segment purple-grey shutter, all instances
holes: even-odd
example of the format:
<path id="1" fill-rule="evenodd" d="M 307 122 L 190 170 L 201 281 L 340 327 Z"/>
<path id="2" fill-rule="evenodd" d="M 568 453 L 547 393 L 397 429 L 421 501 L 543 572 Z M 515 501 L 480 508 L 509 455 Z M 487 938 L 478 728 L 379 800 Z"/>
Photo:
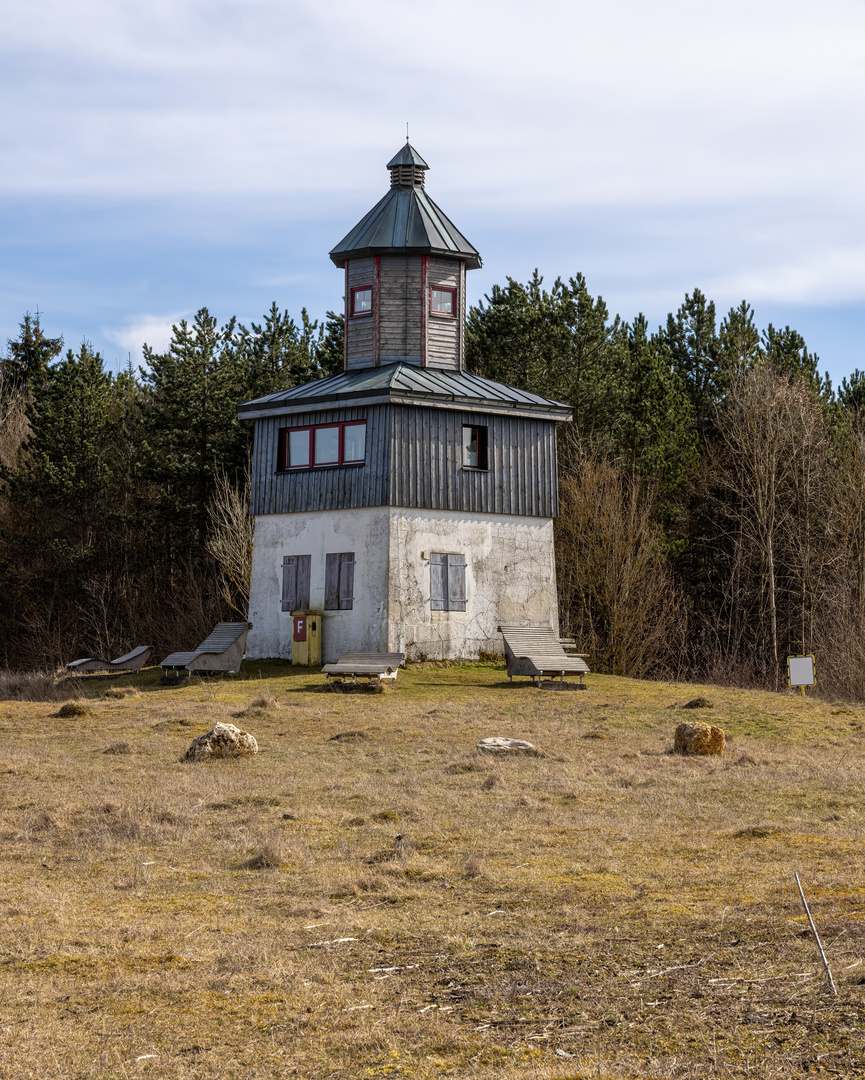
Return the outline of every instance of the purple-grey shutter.
<path id="1" fill-rule="evenodd" d="M 339 608 L 348 610 L 353 608 L 354 576 L 355 564 L 354 553 L 342 553 L 339 557 L 340 561 L 339 572 Z"/>
<path id="2" fill-rule="evenodd" d="M 464 555 L 451 554 L 447 556 L 448 569 L 447 576 L 447 609 L 455 611 L 466 611 L 466 560 Z"/>
<path id="3" fill-rule="evenodd" d="M 283 560 L 282 603 L 282 611 L 289 611 L 296 610 L 297 586 L 297 556 L 285 556 Z"/>
<path id="4" fill-rule="evenodd" d="M 310 555 L 297 556 L 296 595 L 297 610 L 308 610 L 310 603 L 310 593 L 311 559 Z"/>
<path id="5" fill-rule="evenodd" d="M 325 572 L 325 601 L 324 606 L 326 610 L 339 610 L 339 562 L 340 556 L 336 554 L 327 554 Z"/>
<path id="6" fill-rule="evenodd" d="M 430 604 L 431 610 L 447 610 L 447 555 L 432 552 L 430 564 Z"/>

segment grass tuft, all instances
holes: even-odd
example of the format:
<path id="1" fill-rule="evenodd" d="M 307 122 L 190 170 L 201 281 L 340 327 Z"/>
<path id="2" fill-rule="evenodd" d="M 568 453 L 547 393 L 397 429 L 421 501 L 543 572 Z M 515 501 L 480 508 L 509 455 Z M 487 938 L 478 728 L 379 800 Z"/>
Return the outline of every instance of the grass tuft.
<path id="1" fill-rule="evenodd" d="M 104 691 L 104 697 L 110 699 L 116 699 L 137 698 L 141 697 L 141 691 L 136 687 L 128 686 L 122 687 L 110 687 Z"/>
<path id="2" fill-rule="evenodd" d="M 102 752 L 103 754 L 110 755 L 127 755 L 131 753 L 132 749 L 130 743 L 121 740 L 109 744 Z"/>
<path id="3" fill-rule="evenodd" d="M 54 715 L 60 718 L 80 718 L 94 715 L 95 711 L 92 706 L 83 701 L 68 701 Z"/>
<path id="4" fill-rule="evenodd" d="M 286 860 L 281 846 L 273 842 L 269 842 L 264 844 L 252 855 L 241 863 L 241 868 L 248 870 L 279 869 L 285 865 Z"/>

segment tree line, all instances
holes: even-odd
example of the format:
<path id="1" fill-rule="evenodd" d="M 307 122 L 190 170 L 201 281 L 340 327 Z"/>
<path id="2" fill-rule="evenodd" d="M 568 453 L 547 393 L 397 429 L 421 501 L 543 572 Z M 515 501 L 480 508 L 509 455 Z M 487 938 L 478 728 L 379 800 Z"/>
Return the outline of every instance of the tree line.
<path id="1" fill-rule="evenodd" d="M 132 643 L 148 643 L 161 652 L 202 637 L 216 621 L 243 607 L 242 586 L 225 578 L 228 565 L 220 548 L 233 495 L 245 488 L 251 429 L 236 419 L 237 403 L 339 371 L 343 361 L 342 318 L 330 312 L 322 324 L 302 312 L 299 323 L 274 304 L 261 324 L 241 325 L 233 318 L 221 328 L 206 309 L 174 327 L 170 347 L 162 354 L 144 346 L 144 366 L 114 375 L 87 342 L 61 356 L 63 341 L 45 335 L 39 317 L 24 316 L 18 339 L 9 342 L 0 367 L 0 593 L 3 597 L 0 666 L 16 668 L 46 667 L 83 655 L 116 656 Z"/>
<path id="2" fill-rule="evenodd" d="M 640 314 L 630 323 L 610 317 L 602 299 L 590 296 L 583 276 L 557 281 L 547 290 L 537 272 L 529 282 L 496 287 L 468 314 L 468 351 L 475 371 L 572 404 L 575 421 L 559 428 L 560 515 L 555 525 L 561 632 L 575 635 L 599 669 L 632 676 L 660 674 L 780 689 L 785 683 L 788 654 L 816 654 L 820 686 L 829 692 L 865 696 L 865 375 L 857 369 L 834 390 L 801 335 L 789 327 L 758 329 L 752 307 L 744 301 L 719 320 L 714 305 L 696 288 L 654 333 Z"/>
<path id="3" fill-rule="evenodd" d="M 537 272 L 526 284 L 509 279 L 469 310 L 466 341 L 470 371 L 571 404 L 575 420 L 559 426 L 560 515 L 555 525 L 561 633 L 576 636 L 598 670 L 634 676 L 664 675 L 781 688 L 787 653 L 815 653 L 821 686 L 833 693 L 865 697 L 865 376 L 856 370 L 835 389 L 795 329 L 758 326 L 746 301 L 719 319 L 712 303 L 696 288 L 654 332 L 641 314 L 629 322 L 610 316 L 603 299 L 591 296 L 582 275 L 546 286 Z M 342 370 L 343 317 L 295 320 L 274 304 L 261 324 L 217 323 L 206 309 L 174 327 L 170 347 L 162 354 L 145 346 L 143 367 L 113 375 L 86 342 L 75 353 L 44 333 L 39 317 L 27 315 L 0 360 L 0 584 L 4 602 L 0 665 L 40 667 L 84 654 L 114 654 L 141 640 L 164 650 L 201 636 L 219 618 L 244 609 L 237 544 L 226 554 L 225 537 L 242 512 L 252 426 L 237 421 L 236 403 Z"/>

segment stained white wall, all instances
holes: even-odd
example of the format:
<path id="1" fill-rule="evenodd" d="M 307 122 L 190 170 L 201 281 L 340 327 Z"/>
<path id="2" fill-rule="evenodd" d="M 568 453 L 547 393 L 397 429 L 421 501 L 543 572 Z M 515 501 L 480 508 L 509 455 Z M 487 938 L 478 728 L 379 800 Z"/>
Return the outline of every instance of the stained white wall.
<path id="1" fill-rule="evenodd" d="M 409 658 L 462 659 L 476 657 L 479 651 L 501 653 L 504 647 L 496 629 L 500 622 L 550 624 L 558 634 L 558 621 L 552 520 L 508 515 L 468 515 L 455 511 L 393 509 L 390 513 L 390 596 L 389 649 L 406 653 Z M 467 611 L 430 611 L 430 552 L 465 554 Z"/>
<path id="2" fill-rule="evenodd" d="M 311 554 L 311 609 L 323 610 L 326 553 L 355 551 L 354 605 L 351 611 L 325 612 L 323 622 L 323 661 L 332 662 L 345 650 L 404 651 L 409 658 L 456 659 L 475 658 L 480 650 L 501 653 L 502 641 L 495 628 L 502 622 L 546 624 L 558 631 L 552 520 L 508 515 L 466 515 L 461 512 L 380 508 L 260 516 L 256 518 L 249 618 L 253 625 L 247 643 L 248 658 L 291 657 L 291 617 L 281 611 L 282 565 L 284 555 Z M 467 612 L 430 610 L 430 552 L 456 553 L 466 555 Z"/>
<path id="3" fill-rule="evenodd" d="M 249 615 L 253 628 L 248 635 L 246 655 L 254 659 L 277 657 L 291 659 L 291 615 L 281 610 L 283 556 L 288 555 L 311 555 L 310 582 L 310 609 L 324 610 L 325 554 L 354 551 L 355 555 L 354 602 L 351 610 L 324 612 L 322 630 L 323 662 L 336 661 L 342 652 L 349 650 L 387 651 L 387 599 L 389 532 L 388 510 L 380 507 L 351 510 L 257 516 L 255 524 Z"/>

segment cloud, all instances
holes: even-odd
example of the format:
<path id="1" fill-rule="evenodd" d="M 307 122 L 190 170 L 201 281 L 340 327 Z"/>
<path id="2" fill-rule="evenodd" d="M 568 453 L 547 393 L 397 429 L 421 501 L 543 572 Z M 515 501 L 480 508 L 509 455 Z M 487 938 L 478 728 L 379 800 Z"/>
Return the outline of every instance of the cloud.
<path id="1" fill-rule="evenodd" d="M 103 332 L 106 338 L 122 348 L 125 353 L 131 355 L 133 364 L 141 363 L 143 357 L 142 346 L 147 344 L 157 352 L 163 352 L 167 350 L 172 338 L 172 327 L 191 314 L 188 310 L 164 315 L 142 314 L 132 316 L 126 324 L 118 327 L 105 328 Z"/>
<path id="2" fill-rule="evenodd" d="M 865 5 L 855 0 L 727 0 L 720 6 L 673 0 L 610 0 L 605 5 L 551 0 L 440 0 L 435 10 L 398 0 L 128 0 L 40 0 L 38 20 L 24 4 L 8 5 L 0 47 L 0 191 L 13 227 L 17 247 L 5 236 L 12 317 L 30 294 L 63 313 L 66 333 L 107 325 L 105 339 L 138 356 L 142 340 L 165 346 L 173 316 L 138 315 L 207 303 L 227 313 L 264 310 L 274 289 L 283 303 L 320 312 L 337 303 L 342 287 L 329 279 L 325 252 L 384 194 L 388 181 L 384 166 L 410 125 L 412 141 L 429 162 L 428 191 L 486 256 L 478 287 L 539 268 L 549 278 L 581 269 L 629 314 L 680 299 L 695 284 L 721 298 L 829 304 L 865 298 L 865 213 L 861 198 L 865 142 L 856 136 L 865 104 Z"/>
<path id="3" fill-rule="evenodd" d="M 396 149 L 408 119 L 414 140 L 452 187 L 501 204 L 524 200 L 564 204 L 740 200 L 778 190 L 825 194 L 856 206 L 865 150 L 850 133 L 858 128 L 865 83 L 859 47 L 865 28 L 865 8 L 847 0 L 826 0 L 818 9 L 795 0 L 728 0 L 723 9 L 676 0 L 570 5 L 537 0 L 529 15 L 518 0 L 442 0 L 435 12 L 387 0 L 366 3 L 259 0 L 205 4 L 202 0 L 114 3 L 107 0 L 47 0 L 37 22 L 20 7 L 5 28 L 0 80 L 7 106 L 0 121 L 0 190 L 144 195 L 281 193 L 287 200 L 330 192 L 351 192 L 382 169 L 380 146 Z"/>

